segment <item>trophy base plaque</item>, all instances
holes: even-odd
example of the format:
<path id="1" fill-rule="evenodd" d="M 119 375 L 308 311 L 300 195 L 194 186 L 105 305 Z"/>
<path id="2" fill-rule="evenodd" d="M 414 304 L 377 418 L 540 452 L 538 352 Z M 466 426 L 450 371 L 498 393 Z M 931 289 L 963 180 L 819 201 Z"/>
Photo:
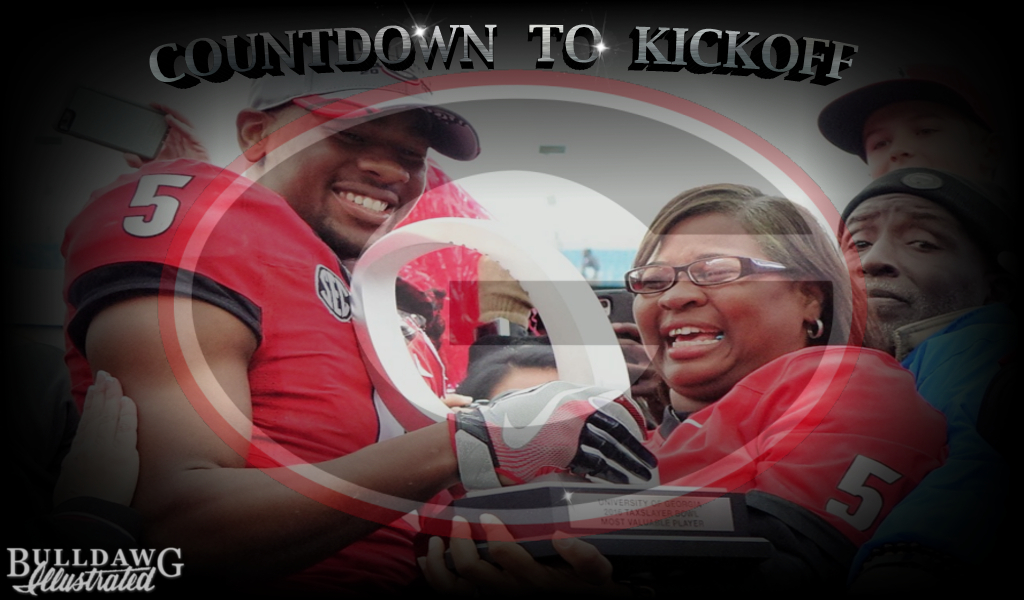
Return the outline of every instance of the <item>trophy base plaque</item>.
<path id="1" fill-rule="evenodd" d="M 559 556 L 549 541 L 554 537 L 576 536 L 594 545 L 619 568 L 625 563 L 650 567 L 661 559 L 686 557 L 690 559 L 742 559 L 756 561 L 767 557 L 772 546 L 766 539 L 749 536 L 745 496 L 740 494 L 668 486 L 648 487 L 574 481 L 547 481 L 471 493 L 453 503 L 451 516 L 460 515 L 471 523 L 474 539 L 486 540 L 479 523 L 481 514 L 492 514 L 502 521 L 517 540 L 538 560 Z M 486 542 L 478 546 L 482 558 L 487 559 Z"/>

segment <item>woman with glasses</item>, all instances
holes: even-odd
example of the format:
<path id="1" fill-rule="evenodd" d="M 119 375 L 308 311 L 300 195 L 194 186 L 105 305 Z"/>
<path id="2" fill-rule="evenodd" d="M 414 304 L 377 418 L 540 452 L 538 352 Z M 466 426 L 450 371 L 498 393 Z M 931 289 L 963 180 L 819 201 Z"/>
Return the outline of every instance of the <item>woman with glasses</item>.
<path id="1" fill-rule="evenodd" d="M 856 547 L 868 539 L 880 521 L 945 455 L 945 419 L 916 394 L 912 377 L 886 354 L 849 345 L 852 309 L 850 278 L 831 237 L 808 212 L 784 198 L 767 197 L 751 187 L 717 184 L 687 191 L 670 201 L 656 217 L 626 278 L 627 288 L 635 294 L 634 313 L 644 346 L 670 391 L 672 409 L 648 445 L 659 459 L 660 483 L 745 492 L 752 534 L 772 541 L 773 557 L 757 565 L 729 571 L 728 578 L 668 578 L 661 582 L 677 592 L 699 587 L 842 586 Z M 468 583 L 524 587 L 552 581 L 594 583 L 610 578 L 609 566 L 583 542 L 555 544 L 576 568 L 564 571 L 534 563 L 517 545 L 491 554 L 501 567 L 477 560 L 474 544 L 453 537 L 452 553 L 458 575 L 442 569 L 435 553 L 428 562 L 427 577 L 444 590 L 468 589 Z"/>

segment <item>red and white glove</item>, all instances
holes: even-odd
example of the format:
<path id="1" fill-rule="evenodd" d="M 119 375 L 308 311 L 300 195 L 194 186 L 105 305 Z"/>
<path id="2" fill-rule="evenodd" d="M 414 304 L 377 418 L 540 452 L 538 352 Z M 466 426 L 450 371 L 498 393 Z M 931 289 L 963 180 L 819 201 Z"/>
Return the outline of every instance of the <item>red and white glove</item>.
<path id="1" fill-rule="evenodd" d="M 517 483 L 524 483 L 546 473 L 568 471 L 617 483 L 649 481 L 658 460 L 641 444 L 646 437 L 645 420 L 636 404 L 620 392 L 605 388 L 556 381 L 532 388 L 505 394 L 488 403 L 472 405 L 449 415 L 450 434 L 458 462 L 462 483 L 468 490 L 500 487 L 499 474 Z"/>

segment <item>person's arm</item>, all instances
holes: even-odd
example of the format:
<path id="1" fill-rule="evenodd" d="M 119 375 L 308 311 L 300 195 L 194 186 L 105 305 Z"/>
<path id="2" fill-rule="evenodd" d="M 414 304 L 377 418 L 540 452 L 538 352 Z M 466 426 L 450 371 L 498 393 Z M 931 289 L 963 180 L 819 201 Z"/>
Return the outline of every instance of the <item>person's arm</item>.
<path id="1" fill-rule="evenodd" d="M 106 370 L 121 380 L 125 393 L 137 401 L 139 417 L 138 443 L 141 465 L 138 487 L 133 504 L 144 516 L 146 546 L 179 547 L 193 568 L 211 566 L 268 577 L 296 571 L 315 563 L 378 528 L 379 524 L 335 510 L 295 492 L 259 469 L 245 468 L 245 458 L 229 448 L 193 409 L 174 376 L 165 356 L 157 316 L 157 297 L 150 296 L 118 303 L 96 315 L 88 331 L 87 350 L 92 368 Z M 457 483 L 457 466 L 444 422 L 319 465 L 327 472 L 356 484 L 388 494 L 424 501 L 440 490 Z M 244 414 L 251 415 L 247 364 L 257 345 L 252 332 L 237 318 L 217 307 L 198 301 L 191 302 L 198 339 L 211 373 L 195 373 L 196 377 L 212 375 Z"/>

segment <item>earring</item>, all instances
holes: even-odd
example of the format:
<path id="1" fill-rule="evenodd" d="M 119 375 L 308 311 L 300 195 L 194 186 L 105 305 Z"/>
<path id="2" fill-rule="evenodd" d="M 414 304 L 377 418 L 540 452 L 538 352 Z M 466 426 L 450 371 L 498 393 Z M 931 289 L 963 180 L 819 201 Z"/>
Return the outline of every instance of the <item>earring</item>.
<path id="1" fill-rule="evenodd" d="M 823 335 L 824 331 L 824 325 L 821 319 L 815 320 L 816 330 L 812 331 L 813 330 L 809 329 L 807 331 L 808 338 L 814 340 L 819 338 Z"/>

